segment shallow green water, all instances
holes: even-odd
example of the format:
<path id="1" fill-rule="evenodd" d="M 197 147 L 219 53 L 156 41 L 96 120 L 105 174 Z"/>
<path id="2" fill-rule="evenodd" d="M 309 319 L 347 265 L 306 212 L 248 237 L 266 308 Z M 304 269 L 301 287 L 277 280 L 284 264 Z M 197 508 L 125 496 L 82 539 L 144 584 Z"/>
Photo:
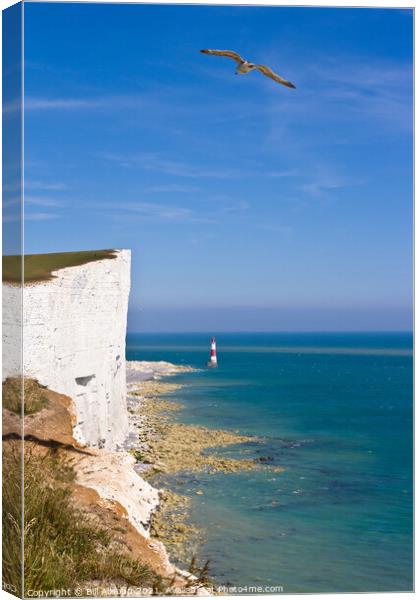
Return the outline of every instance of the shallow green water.
<path id="1" fill-rule="evenodd" d="M 202 560 L 210 558 L 212 576 L 217 583 L 241 586 L 282 586 L 285 592 L 410 590 L 412 584 L 412 336 L 406 334 L 221 334 L 217 335 L 219 368 L 175 377 L 186 386 L 177 395 L 186 408 L 176 416 L 180 421 L 218 428 L 227 428 L 262 437 L 261 442 L 221 451 L 230 456 L 270 457 L 270 464 L 285 466 L 285 473 L 254 472 L 178 477 L 168 482 L 177 491 L 192 496 L 192 519 L 205 526 L 206 540 L 199 553 Z M 166 360 L 203 367 L 208 356 L 209 334 L 130 334 L 128 338 L 127 358 L 133 360 Z M 197 489 L 205 491 L 201 497 L 194 494 Z"/>

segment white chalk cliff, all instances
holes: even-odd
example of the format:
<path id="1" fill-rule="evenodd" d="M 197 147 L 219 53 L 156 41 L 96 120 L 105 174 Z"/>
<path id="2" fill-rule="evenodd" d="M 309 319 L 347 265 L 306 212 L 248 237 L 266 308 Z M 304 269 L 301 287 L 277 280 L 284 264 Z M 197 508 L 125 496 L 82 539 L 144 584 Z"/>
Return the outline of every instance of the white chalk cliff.
<path id="1" fill-rule="evenodd" d="M 130 261 L 131 255 L 129 250 L 116 250 L 116 258 L 107 258 L 77 266 L 60 269 L 54 273 L 55 277 L 48 281 L 26 284 L 23 291 L 23 312 L 21 317 L 19 298 L 22 292 L 20 287 L 3 283 L 3 378 L 18 375 L 20 370 L 20 346 L 16 342 L 20 337 L 20 323 L 23 318 L 24 375 L 36 378 L 39 382 L 53 390 L 70 396 L 74 400 L 77 416 L 77 424 L 74 430 L 74 437 L 81 443 L 100 448 L 115 448 L 124 441 L 128 431 L 128 421 L 126 401 L 126 382 L 125 343 L 128 301 L 130 286 Z"/>

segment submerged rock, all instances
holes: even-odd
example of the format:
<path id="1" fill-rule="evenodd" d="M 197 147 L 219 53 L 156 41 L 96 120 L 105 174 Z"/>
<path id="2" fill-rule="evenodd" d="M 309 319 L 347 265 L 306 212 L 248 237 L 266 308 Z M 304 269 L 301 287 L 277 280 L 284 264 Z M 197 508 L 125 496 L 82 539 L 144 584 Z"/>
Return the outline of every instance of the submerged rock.
<path id="1" fill-rule="evenodd" d="M 238 432 L 207 428 L 202 426 L 174 422 L 173 414 L 183 408 L 180 403 L 171 399 L 170 394 L 182 388 L 180 384 L 159 381 L 161 377 L 179 372 L 189 372 L 194 370 L 189 367 L 172 365 L 171 363 L 136 363 L 130 362 L 131 374 L 128 378 L 129 384 L 130 406 L 140 425 L 139 445 L 134 453 L 143 477 L 147 477 L 155 486 L 161 475 L 166 482 L 168 476 L 177 475 L 176 481 L 184 483 L 200 483 L 194 478 L 193 473 L 231 473 L 263 469 L 281 473 L 284 468 L 263 464 L 273 461 L 272 456 L 262 456 L 258 458 L 232 458 L 218 454 L 217 449 L 233 446 L 240 452 L 243 446 L 246 455 L 246 448 L 261 441 L 256 438 L 243 435 Z M 189 508 L 191 500 L 168 489 L 160 490 L 160 502 L 158 510 L 153 514 L 151 525 L 151 534 L 165 543 L 173 560 L 186 564 L 196 552 L 203 539 L 204 532 L 189 520 Z M 195 495 L 204 496 L 203 489 L 196 489 Z M 135 377 L 140 374 L 143 379 Z"/>

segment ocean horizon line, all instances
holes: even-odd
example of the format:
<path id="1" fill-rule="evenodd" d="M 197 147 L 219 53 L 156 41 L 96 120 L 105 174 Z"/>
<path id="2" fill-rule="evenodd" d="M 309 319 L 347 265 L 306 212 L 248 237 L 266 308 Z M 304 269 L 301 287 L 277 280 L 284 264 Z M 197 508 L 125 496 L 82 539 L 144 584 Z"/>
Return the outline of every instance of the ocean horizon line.
<path id="1" fill-rule="evenodd" d="M 371 335 L 375 334 L 386 335 L 414 335 L 414 331 L 405 329 L 397 330 L 346 330 L 341 330 L 238 330 L 188 330 L 172 330 L 158 331 L 154 330 L 134 331 L 127 331 L 127 335 L 141 334 L 152 335 L 175 335 L 179 334 L 198 335 L 226 335 L 224 334 L 235 335 L 264 334 L 305 335 L 311 335 L 315 334 L 324 335 Z"/>
<path id="2" fill-rule="evenodd" d="M 411 332 L 295 332 L 163 332 L 147 333 L 135 332 L 127 334 L 127 344 L 131 350 L 146 350 L 165 353 L 169 347 L 181 352 L 187 353 L 192 351 L 201 352 L 207 348 L 206 340 L 214 336 L 218 341 L 218 348 L 224 353 L 290 354 L 314 354 L 400 356 L 413 357 L 413 338 Z"/>

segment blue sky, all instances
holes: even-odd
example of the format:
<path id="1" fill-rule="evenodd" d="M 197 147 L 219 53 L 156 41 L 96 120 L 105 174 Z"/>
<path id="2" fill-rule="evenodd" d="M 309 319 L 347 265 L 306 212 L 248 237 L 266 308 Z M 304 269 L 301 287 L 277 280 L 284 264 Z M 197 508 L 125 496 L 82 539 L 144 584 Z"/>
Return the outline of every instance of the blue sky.
<path id="1" fill-rule="evenodd" d="M 45 252 L 114 247 L 132 248 L 133 256 L 130 325 L 131 330 L 311 330 L 406 329 L 411 327 L 412 165 L 412 16 L 409 10 L 58 4 L 25 4 L 25 112 L 26 252 Z M 234 49 L 252 61 L 266 63 L 297 85 L 296 91 L 280 86 L 257 72 L 236 78 L 232 60 L 199 54 L 202 47 Z"/>

